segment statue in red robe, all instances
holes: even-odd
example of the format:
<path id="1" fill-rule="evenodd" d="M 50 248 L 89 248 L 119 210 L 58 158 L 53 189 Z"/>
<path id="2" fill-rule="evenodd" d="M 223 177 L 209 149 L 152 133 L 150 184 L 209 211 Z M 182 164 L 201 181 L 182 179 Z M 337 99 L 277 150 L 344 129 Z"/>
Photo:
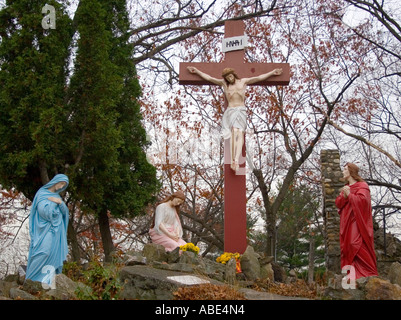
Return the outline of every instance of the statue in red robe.
<path id="1" fill-rule="evenodd" d="M 343 187 L 339 196 L 337 197 L 335 202 L 340 214 L 340 236 L 341 258 L 341 269 L 348 265 L 355 267 L 355 275 L 356 279 L 363 277 L 374 276 L 378 276 L 377 269 L 376 257 L 374 249 L 372 210 L 371 203 L 370 190 L 367 183 L 358 175 L 359 168 L 355 164 L 347 163 L 344 168 L 343 172 L 344 178 L 348 183 Z"/>

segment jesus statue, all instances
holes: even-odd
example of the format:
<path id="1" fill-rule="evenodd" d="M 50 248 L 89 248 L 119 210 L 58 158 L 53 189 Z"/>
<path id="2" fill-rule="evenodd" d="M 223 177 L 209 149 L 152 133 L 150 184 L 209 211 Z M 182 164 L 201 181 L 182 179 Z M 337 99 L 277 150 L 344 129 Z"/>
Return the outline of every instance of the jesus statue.
<path id="1" fill-rule="evenodd" d="M 226 97 L 228 105 L 223 115 L 222 124 L 222 134 L 225 140 L 231 138 L 231 169 L 236 172 L 239 168 L 239 158 L 241 154 L 244 142 L 244 137 L 246 129 L 246 118 L 245 95 L 247 85 L 253 84 L 267 79 L 273 76 L 278 76 L 283 73 L 282 69 L 274 69 L 273 71 L 254 77 L 240 79 L 233 68 L 225 68 L 222 73 L 222 79 L 215 78 L 201 71 L 194 67 L 190 66 L 187 68 L 190 73 L 196 74 L 205 80 L 222 87 Z"/>

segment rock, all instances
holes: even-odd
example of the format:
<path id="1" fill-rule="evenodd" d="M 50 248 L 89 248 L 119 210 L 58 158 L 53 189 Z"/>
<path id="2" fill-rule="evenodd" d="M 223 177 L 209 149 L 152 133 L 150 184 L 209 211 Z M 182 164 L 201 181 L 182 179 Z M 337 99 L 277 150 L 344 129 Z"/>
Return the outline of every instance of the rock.
<path id="1" fill-rule="evenodd" d="M 241 267 L 243 273 L 248 280 L 252 280 L 252 281 L 257 279 L 260 278 L 260 264 L 258 258 L 260 257 L 254 251 L 254 250 L 251 246 L 247 246 L 247 247 L 240 259 Z"/>
<path id="2" fill-rule="evenodd" d="M 11 274 L 7 275 L 4 279 L 5 282 L 16 282 L 18 283 L 19 278 L 18 274 Z"/>
<path id="3" fill-rule="evenodd" d="M 58 300 L 66 300 L 75 299 L 76 297 L 76 291 L 78 287 L 79 286 L 83 286 L 83 284 L 75 282 L 63 274 L 57 274 L 55 277 L 55 281 L 54 288 L 49 290 L 44 293 L 44 297 L 47 298 Z"/>
<path id="4" fill-rule="evenodd" d="M 180 272 L 184 272 L 193 273 L 194 271 L 192 264 L 182 263 L 171 263 L 173 264 L 162 263 L 155 261 L 152 265 L 154 268 L 166 270 L 176 271 Z"/>
<path id="5" fill-rule="evenodd" d="M 335 300 L 365 300 L 364 291 L 364 287 L 366 283 L 366 278 L 362 278 L 357 280 L 355 285 L 356 289 L 344 289 L 342 282 L 345 275 L 335 275 L 329 279 L 328 284 L 323 293 L 323 296 Z"/>
<path id="6" fill-rule="evenodd" d="M 199 265 L 196 266 L 196 270 L 202 274 L 207 276 L 210 278 L 220 281 L 224 281 L 225 271 L 226 273 L 226 267 L 224 264 L 220 263 L 207 259 L 202 259 L 199 264 Z"/>
<path id="7" fill-rule="evenodd" d="M 135 265 L 146 265 L 147 261 L 147 260 L 141 253 L 137 252 L 132 252 L 134 253 L 127 253 L 124 257 L 124 264 L 128 266 Z"/>
<path id="8" fill-rule="evenodd" d="M 274 256 L 268 256 L 264 254 L 260 254 L 260 256 L 259 261 L 261 266 L 269 264 L 273 262 L 274 258 Z"/>
<path id="9" fill-rule="evenodd" d="M 26 279 L 22 286 L 15 281 L 9 282 L 0 280 L 0 295 L 6 298 L 26 300 L 50 299 L 65 300 L 76 299 L 76 290 L 80 287 L 86 287 L 85 285 L 79 282 L 75 282 L 63 274 L 55 274 L 55 280 L 51 287 L 40 282 L 29 279 Z M 8 277 L 9 281 L 14 278 Z"/>
<path id="10" fill-rule="evenodd" d="M 168 253 L 167 262 L 170 263 L 177 263 L 180 258 L 180 250 L 178 246 L 177 248 L 169 252 Z"/>
<path id="11" fill-rule="evenodd" d="M 9 294 L 11 299 L 18 300 L 38 300 L 38 298 L 31 294 L 27 292 L 16 287 L 12 287 L 14 288 L 11 288 Z"/>
<path id="12" fill-rule="evenodd" d="M 10 292 L 11 288 L 18 287 L 18 283 L 15 281 L 9 282 L 4 280 L 0 280 L 0 295 L 6 297 L 6 298 L 10 298 Z"/>
<path id="13" fill-rule="evenodd" d="M 401 287 L 386 280 L 375 277 L 371 277 L 365 287 L 366 293 L 366 300 L 401 300 Z"/>
<path id="14" fill-rule="evenodd" d="M 274 281 L 274 273 L 273 268 L 271 263 L 274 261 L 274 257 L 272 256 L 268 256 L 264 253 L 259 253 L 260 273 L 261 280 L 262 279 L 269 279 L 272 281 Z"/>
<path id="15" fill-rule="evenodd" d="M 399 262 L 395 262 L 393 263 L 392 263 L 389 271 L 388 276 L 389 281 L 393 284 L 397 284 L 397 285 L 401 286 L 401 265 Z"/>
<path id="16" fill-rule="evenodd" d="M 124 267 L 120 272 L 120 279 L 123 285 L 123 287 L 119 295 L 119 299 L 161 300 L 170 300 L 174 298 L 173 293 L 180 287 L 193 285 L 203 283 L 210 283 L 211 280 L 184 273 L 167 270 L 156 269 L 148 266 L 136 266 Z"/>
<path id="17" fill-rule="evenodd" d="M 147 259 L 147 263 L 150 263 L 154 261 L 162 262 L 166 262 L 168 258 L 168 255 L 165 249 L 162 245 L 151 243 L 149 243 L 144 246 L 142 254 Z"/>
<path id="18" fill-rule="evenodd" d="M 225 272 L 224 279 L 227 283 L 231 285 L 235 284 L 236 280 L 236 259 L 234 258 L 232 258 L 226 263 L 225 268 Z"/>
<path id="19" fill-rule="evenodd" d="M 0 280 L 0 296 L 5 296 L 6 292 L 5 285 L 6 282 L 2 280 Z"/>
<path id="20" fill-rule="evenodd" d="M 263 279 L 269 279 L 270 281 L 274 281 L 274 273 L 273 268 L 271 263 L 261 266 L 260 270 L 260 277 Z"/>
<path id="21" fill-rule="evenodd" d="M 40 281 L 34 281 L 30 279 L 26 279 L 23 285 L 23 290 L 31 294 L 35 295 L 41 293 L 42 293 L 46 290 L 45 289 Z"/>
<path id="22" fill-rule="evenodd" d="M 183 251 L 180 256 L 179 258 L 179 262 L 182 263 L 191 264 L 195 264 L 197 259 L 196 254 L 193 252 L 187 251 Z"/>
<path id="23" fill-rule="evenodd" d="M 274 272 L 274 281 L 281 282 L 281 283 L 285 283 L 287 278 L 286 272 L 284 268 L 278 264 L 274 262 L 271 262 L 272 268 Z"/>
<path id="24" fill-rule="evenodd" d="M 286 283 L 288 284 L 295 283 L 297 280 L 297 274 L 295 270 L 293 269 L 291 269 L 288 274 L 288 277 L 286 279 Z"/>
<path id="25" fill-rule="evenodd" d="M 268 292 L 263 292 L 254 290 L 247 288 L 241 288 L 237 291 L 244 294 L 245 298 L 249 300 L 308 300 L 310 299 L 299 297 L 295 297 L 283 296 L 276 294 Z"/>
<path id="26" fill-rule="evenodd" d="M 376 276 L 372 277 L 366 277 L 358 279 L 356 281 L 355 289 L 350 288 L 344 289 L 342 281 L 344 276 L 342 275 L 336 275 L 330 279 L 327 287 L 324 292 L 324 296 L 336 300 L 401 300 L 401 287 L 396 284 L 393 284 L 389 281 Z"/>

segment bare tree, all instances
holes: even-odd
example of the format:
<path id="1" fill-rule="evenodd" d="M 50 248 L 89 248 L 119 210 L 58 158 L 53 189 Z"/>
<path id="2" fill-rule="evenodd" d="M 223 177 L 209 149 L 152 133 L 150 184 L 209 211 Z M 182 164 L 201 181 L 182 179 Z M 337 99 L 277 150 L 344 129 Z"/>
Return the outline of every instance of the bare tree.
<path id="1" fill-rule="evenodd" d="M 359 24 L 349 25 L 348 29 L 356 35 L 368 49 L 367 53 L 369 64 L 361 65 L 360 69 L 361 77 L 358 85 L 359 90 L 353 92 L 354 96 L 352 105 L 353 111 L 336 119 L 329 118 L 329 124 L 342 134 L 334 136 L 344 155 L 354 159 L 358 159 L 362 166 L 367 181 L 374 189 L 374 201 L 377 208 L 388 208 L 394 214 L 400 215 L 399 206 L 401 199 L 399 177 L 401 173 L 401 126 L 400 122 L 401 114 L 400 102 L 401 96 L 400 80 L 401 54 L 401 22 L 400 18 L 401 7 L 398 1 L 379 1 L 345 0 L 349 5 L 348 10 L 354 10 L 365 17 Z M 327 12 L 339 21 L 344 21 L 343 11 L 333 11 Z"/>

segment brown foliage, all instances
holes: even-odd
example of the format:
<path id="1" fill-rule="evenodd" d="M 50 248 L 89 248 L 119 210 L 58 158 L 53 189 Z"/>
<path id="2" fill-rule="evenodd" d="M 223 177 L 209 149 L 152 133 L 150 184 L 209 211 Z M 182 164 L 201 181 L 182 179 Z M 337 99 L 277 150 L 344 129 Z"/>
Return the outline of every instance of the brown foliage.
<path id="1" fill-rule="evenodd" d="M 309 285 L 303 280 L 298 279 L 294 282 L 289 284 L 272 282 L 268 279 L 265 280 L 260 280 L 255 284 L 253 289 L 260 291 L 266 291 L 271 293 L 280 295 L 285 296 L 298 297 L 302 297 L 310 299 L 317 299 L 317 291 L 315 287 Z"/>
<path id="2" fill-rule="evenodd" d="M 245 300 L 244 295 L 236 290 L 232 287 L 225 285 L 203 284 L 199 285 L 179 288 L 176 292 L 173 293 L 175 300 Z"/>

